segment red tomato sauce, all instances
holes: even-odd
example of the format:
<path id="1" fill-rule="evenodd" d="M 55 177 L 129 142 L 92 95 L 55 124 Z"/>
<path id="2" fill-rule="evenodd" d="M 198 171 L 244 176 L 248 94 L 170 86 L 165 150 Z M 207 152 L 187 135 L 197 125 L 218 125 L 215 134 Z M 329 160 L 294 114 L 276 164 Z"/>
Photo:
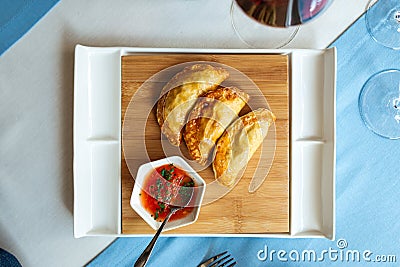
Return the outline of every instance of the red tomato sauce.
<path id="1" fill-rule="evenodd" d="M 163 221 L 170 211 L 170 207 L 168 203 L 173 198 L 179 198 L 179 190 L 182 186 L 189 187 L 196 187 L 194 180 L 183 170 L 178 168 L 172 164 L 166 164 L 155 169 L 145 178 L 140 195 L 142 205 L 151 215 L 156 221 Z M 192 212 L 195 198 L 196 199 L 195 192 L 188 206 L 178 211 L 172 215 L 169 221 L 171 221 L 183 218 Z"/>

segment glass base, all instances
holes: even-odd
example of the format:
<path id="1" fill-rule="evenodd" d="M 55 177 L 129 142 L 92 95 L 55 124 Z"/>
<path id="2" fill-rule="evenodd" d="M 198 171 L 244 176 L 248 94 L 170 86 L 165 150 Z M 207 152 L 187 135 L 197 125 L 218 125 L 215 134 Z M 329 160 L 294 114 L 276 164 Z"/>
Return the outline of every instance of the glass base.
<path id="1" fill-rule="evenodd" d="M 391 139 L 400 139 L 400 70 L 385 70 L 370 77 L 364 85 L 360 93 L 359 100 L 359 108 L 360 114 L 366 126 L 375 133 L 383 137 Z"/>
<path id="2" fill-rule="evenodd" d="M 378 1 L 372 0 L 369 3 L 365 18 L 366 22 L 367 29 L 372 38 L 378 43 L 389 48 L 396 49 L 400 49 L 400 0 L 382 0 Z"/>
<path id="3" fill-rule="evenodd" d="M 299 29 L 299 26 L 294 26 L 286 28 L 273 27 L 262 24 L 254 19 L 245 14 L 245 13 L 238 5 L 235 0 L 232 0 L 231 8 L 230 12 L 231 22 L 236 34 L 244 44 L 251 48 L 267 48 L 272 49 L 281 48 L 285 46 L 291 42 L 296 35 Z"/>

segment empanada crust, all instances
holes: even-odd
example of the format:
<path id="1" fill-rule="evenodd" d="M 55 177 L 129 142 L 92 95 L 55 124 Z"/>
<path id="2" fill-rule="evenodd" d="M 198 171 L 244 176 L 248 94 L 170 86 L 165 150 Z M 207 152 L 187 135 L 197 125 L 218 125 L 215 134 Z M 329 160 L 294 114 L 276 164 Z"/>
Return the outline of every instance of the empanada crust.
<path id="1" fill-rule="evenodd" d="M 198 97 L 202 94 L 209 91 L 215 90 L 224 80 L 228 78 L 229 74 L 225 69 L 219 67 L 215 67 L 208 64 L 195 64 L 185 68 L 173 77 L 162 90 L 162 95 L 157 104 L 157 120 L 161 128 L 162 133 L 166 136 L 172 145 L 179 146 L 181 141 L 181 131 L 186 121 L 188 113 L 191 111 Z"/>
<path id="2" fill-rule="evenodd" d="M 262 143 L 267 134 L 269 128 L 276 119 L 274 114 L 266 108 L 261 108 L 248 113 L 234 121 L 227 129 L 218 141 L 215 150 L 215 158 L 213 164 L 213 169 L 216 180 L 221 184 L 228 187 L 233 187 L 240 178 L 242 172 L 255 152 Z"/>
<path id="3" fill-rule="evenodd" d="M 202 165 L 206 164 L 218 138 L 222 135 L 224 131 L 237 117 L 242 108 L 244 107 L 249 98 L 248 94 L 241 91 L 237 88 L 231 87 L 224 87 L 220 86 L 216 90 L 206 93 L 199 98 L 196 103 L 188 118 L 188 122 L 183 133 L 183 136 L 189 152 L 192 158 Z"/>

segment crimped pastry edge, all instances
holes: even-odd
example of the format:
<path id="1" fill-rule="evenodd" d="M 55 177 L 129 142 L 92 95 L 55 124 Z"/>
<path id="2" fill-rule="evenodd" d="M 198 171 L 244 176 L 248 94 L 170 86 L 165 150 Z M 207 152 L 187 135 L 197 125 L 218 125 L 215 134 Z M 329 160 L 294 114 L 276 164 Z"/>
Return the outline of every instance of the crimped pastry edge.
<path id="1" fill-rule="evenodd" d="M 247 126 L 259 121 L 264 120 L 269 123 L 269 128 L 276 119 L 275 115 L 271 111 L 266 108 L 259 108 L 246 114 L 236 120 L 230 125 L 219 139 L 216 145 L 214 152 L 214 159 L 216 158 L 216 153 L 218 153 L 219 143 L 224 141 L 226 139 L 230 139 L 226 137 L 232 132 L 240 131 Z M 224 176 L 224 172 L 220 175 L 218 175 L 218 171 L 215 165 L 216 161 L 214 160 L 213 165 L 213 170 L 215 179 L 222 185 L 228 187 L 232 187 L 238 182 L 240 177 L 230 177 L 227 179 L 221 180 Z M 240 169 L 242 170 L 246 167 L 249 161 L 253 155 L 252 154 L 247 163 Z M 229 141 L 229 147 L 231 150 L 231 144 Z M 231 182 L 228 183 L 224 182 L 227 180 Z M 256 118 L 256 120 L 253 119 Z M 228 149 L 225 150 L 228 151 Z"/>
<path id="2" fill-rule="evenodd" d="M 175 146 L 179 146 L 181 142 L 182 138 L 181 132 L 177 138 L 168 133 L 168 127 L 165 127 L 165 104 L 170 92 L 175 88 L 182 85 L 177 82 L 183 78 L 186 75 L 191 72 L 195 72 L 205 70 L 210 68 L 219 72 L 223 76 L 222 81 L 226 80 L 229 76 L 229 72 L 225 69 L 221 67 L 214 66 L 210 64 L 204 63 L 196 63 L 198 64 L 191 65 L 186 67 L 181 71 L 174 75 L 171 79 L 163 88 L 161 92 L 162 96 L 157 103 L 157 110 L 156 115 L 158 124 L 161 128 L 162 133 L 166 136 L 170 143 Z M 209 87 L 210 89 L 215 86 L 216 89 L 219 84 L 214 84 L 210 83 Z M 194 81 L 189 83 L 195 83 Z"/>
<path id="3" fill-rule="evenodd" d="M 200 142 L 193 143 L 189 142 L 192 137 L 196 139 L 198 136 L 194 137 L 198 131 L 199 123 L 202 118 L 202 114 L 204 109 L 205 104 L 216 101 L 214 100 L 229 99 L 225 96 L 228 94 L 232 96 L 235 95 L 241 98 L 243 105 L 239 112 L 249 100 L 249 95 L 236 87 L 227 87 L 219 86 L 218 88 L 212 91 L 207 92 L 200 96 L 195 105 L 193 109 L 190 113 L 188 119 L 183 135 L 189 153 L 193 160 L 197 161 L 199 164 L 204 165 L 207 163 L 207 158 L 202 158 L 199 146 Z"/>

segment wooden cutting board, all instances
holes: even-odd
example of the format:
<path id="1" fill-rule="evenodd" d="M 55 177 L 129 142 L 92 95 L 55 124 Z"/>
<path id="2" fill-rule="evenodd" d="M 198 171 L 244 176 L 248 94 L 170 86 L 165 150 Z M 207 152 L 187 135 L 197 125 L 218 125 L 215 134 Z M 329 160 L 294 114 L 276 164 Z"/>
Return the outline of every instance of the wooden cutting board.
<path id="1" fill-rule="evenodd" d="M 249 94 L 251 99 L 266 99 L 270 108 L 277 118 L 275 125 L 275 148 L 272 164 L 267 177 L 258 189 L 251 194 L 248 189 L 250 182 L 256 169 L 265 168 L 266 173 L 270 165 L 259 161 L 261 154 L 261 148 L 257 151 L 250 161 L 240 182 L 227 194 L 218 200 L 202 206 L 198 220 L 193 224 L 167 232 L 171 234 L 242 234 L 289 233 L 289 78 L 288 55 L 264 54 L 138 54 L 122 57 L 122 108 L 123 146 L 121 167 L 122 185 L 122 234 L 150 234 L 155 233 L 130 206 L 130 199 L 134 183 L 134 176 L 139 165 L 146 162 L 164 158 L 165 156 L 161 140 L 163 138 L 156 120 L 154 104 L 160 93 L 161 88 L 177 71 L 168 72 L 163 76 L 152 76 L 170 67 L 182 63 L 200 61 L 217 62 L 235 68 L 252 80 L 261 91 L 247 90 L 246 86 L 238 87 Z M 213 169 L 210 167 L 198 173 L 209 183 L 214 182 Z M 139 118 L 124 120 L 128 105 Z M 144 130 L 144 134 L 129 138 L 127 133 Z M 242 110 L 241 114 L 245 114 L 258 104 L 247 106 Z M 153 105 L 151 111 L 146 114 L 144 105 Z M 137 99 L 136 104 L 129 106 L 133 95 Z M 153 83 L 154 87 L 143 87 L 144 83 Z M 186 155 L 185 146 L 181 145 L 182 154 Z M 145 153 L 139 153 L 140 147 L 145 147 Z M 139 151 L 136 153 L 124 153 L 124 151 Z M 131 168 L 131 173 L 128 168 L 126 160 Z M 129 120 L 129 125 L 123 123 Z"/>

